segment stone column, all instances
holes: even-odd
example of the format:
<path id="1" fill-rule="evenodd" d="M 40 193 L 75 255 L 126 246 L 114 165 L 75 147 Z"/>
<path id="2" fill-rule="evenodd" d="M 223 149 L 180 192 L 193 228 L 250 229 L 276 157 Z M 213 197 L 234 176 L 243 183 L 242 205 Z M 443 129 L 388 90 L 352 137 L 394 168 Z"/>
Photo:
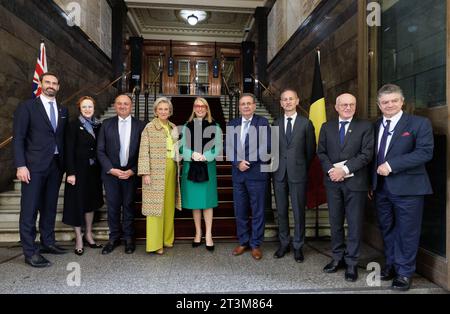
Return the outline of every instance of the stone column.
<path id="1" fill-rule="evenodd" d="M 127 8 L 125 2 L 122 0 L 110 0 L 109 2 L 112 8 L 112 56 L 113 78 L 115 79 L 121 75 L 124 71 L 124 33 L 124 29 L 126 20 Z M 126 90 L 122 90 L 122 80 L 119 80 L 115 85 L 119 93 L 127 92 Z"/>

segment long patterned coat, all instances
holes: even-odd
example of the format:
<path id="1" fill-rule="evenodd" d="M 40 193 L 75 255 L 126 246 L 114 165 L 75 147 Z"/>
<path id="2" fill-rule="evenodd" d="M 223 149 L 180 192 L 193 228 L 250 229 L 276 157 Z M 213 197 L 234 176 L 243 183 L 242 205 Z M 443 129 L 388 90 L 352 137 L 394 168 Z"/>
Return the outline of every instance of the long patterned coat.
<path id="1" fill-rule="evenodd" d="M 145 216 L 161 216 L 164 205 L 165 181 L 165 177 L 167 153 L 167 143 L 166 132 L 157 117 L 150 122 L 146 126 L 142 133 L 139 153 L 138 168 L 138 176 L 151 175 L 151 181 L 150 185 L 142 184 L 142 214 Z M 174 148 L 177 165 L 175 204 L 177 209 L 181 209 L 181 199 L 179 179 L 179 167 L 178 162 L 179 160 L 178 143 L 179 134 L 177 128 L 173 123 L 169 122 L 169 124 L 172 129 L 171 135 L 175 144 Z"/>

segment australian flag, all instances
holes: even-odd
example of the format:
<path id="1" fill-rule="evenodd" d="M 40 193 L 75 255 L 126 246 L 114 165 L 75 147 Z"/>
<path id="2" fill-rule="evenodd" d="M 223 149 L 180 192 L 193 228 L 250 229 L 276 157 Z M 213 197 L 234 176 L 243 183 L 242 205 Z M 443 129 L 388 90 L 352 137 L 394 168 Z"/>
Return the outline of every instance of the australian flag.
<path id="1" fill-rule="evenodd" d="M 40 47 L 39 56 L 38 56 L 33 79 L 33 92 L 32 97 L 33 99 L 39 97 L 41 93 L 41 90 L 40 83 L 39 79 L 42 74 L 47 72 L 47 62 L 45 46 L 43 42 L 41 42 Z"/>

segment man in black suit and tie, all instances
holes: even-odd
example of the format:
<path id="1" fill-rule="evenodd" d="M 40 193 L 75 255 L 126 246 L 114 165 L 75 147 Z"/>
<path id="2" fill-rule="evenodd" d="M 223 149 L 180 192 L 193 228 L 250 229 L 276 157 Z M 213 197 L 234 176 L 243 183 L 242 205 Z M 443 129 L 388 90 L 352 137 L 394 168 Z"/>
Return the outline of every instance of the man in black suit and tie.
<path id="1" fill-rule="evenodd" d="M 141 133 L 143 129 L 143 123 L 131 116 L 132 105 L 132 101 L 130 97 L 126 95 L 120 95 L 116 97 L 114 104 L 117 116 L 112 118 L 106 119 L 103 123 L 98 136 L 97 152 L 97 156 L 102 168 L 102 179 L 104 184 L 108 213 L 109 241 L 102 250 L 102 254 L 110 254 L 120 243 L 121 215 L 122 217 L 122 225 L 123 237 L 125 241 L 125 253 L 131 254 L 135 251 L 134 232 L 134 198 L 136 191 L 136 180 L 138 153 Z"/>
<path id="2" fill-rule="evenodd" d="M 55 244 L 55 222 L 58 196 L 64 170 L 64 133 L 68 118 L 68 112 L 66 108 L 60 106 L 55 98 L 60 86 L 58 78 L 54 73 L 47 72 L 41 75 L 40 81 L 42 93 L 38 98 L 21 103 L 14 113 L 13 140 L 14 160 L 17 171 L 17 178 L 22 182 L 21 191 L 21 208 L 19 225 L 20 231 L 20 237 L 23 248 L 26 263 L 34 267 L 44 267 L 51 266 L 51 262 L 39 253 L 62 254 L 67 251 Z M 36 219 L 38 209 L 40 214 L 39 224 L 40 240 L 40 248 L 35 244 L 36 232 Z"/>
<path id="3" fill-rule="evenodd" d="M 386 262 L 385 266 L 381 273 L 381 280 L 393 280 L 392 289 L 404 291 L 409 289 L 416 265 L 416 257 L 419 247 L 424 199 L 424 195 L 432 194 L 432 188 L 424 165 L 432 159 L 434 144 L 432 127 L 429 120 L 425 118 L 407 114 L 402 111 L 404 100 L 403 92 L 399 86 L 389 84 L 382 87 L 378 93 L 378 105 L 384 116 L 375 123 L 376 153 L 372 180 L 379 225 L 383 237 Z"/>
<path id="4" fill-rule="evenodd" d="M 284 111 L 284 115 L 275 121 L 273 125 L 279 128 L 279 142 L 278 167 L 273 174 L 273 180 L 279 228 L 278 233 L 280 245 L 274 256 L 276 258 L 282 258 L 286 253 L 290 251 L 290 233 L 288 211 L 290 195 L 294 219 L 294 236 L 293 240 L 294 258 L 296 262 L 303 262 L 304 258 L 302 249 L 304 244 L 305 230 L 305 212 L 306 186 L 308 175 L 308 169 L 316 151 L 315 133 L 314 128 L 310 120 L 297 114 L 296 109 L 299 103 L 297 92 L 291 89 L 286 89 L 281 94 L 280 104 Z"/>
<path id="5" fill-rule="evenodd" d="M 323 124 L 320 133 L 318 147 L 318 154 L 324 173 L 328 174 L 324 179 L 326 188 L 329 211 L 329 218 L 331 230 L 331 239 L 333 260 L 324 267 L 323 271 L 327 273 L 335 272 L 340 268 L 346 267 L 345 280 L 353 282 L 358 278 L 357 266 L 360 248 L 362 222 L 369 186 L 369 164 L 372 160 L 374 147 L 374 136 L 373 125 L 368 121 L 361 120 L 354 117 L 356 109 L 356 99 L 353 95 L 345 93 L 337 97 L 335 108 L 338 113 L 339 117 Z M 345 235 L 344 222 L 347 218 L 348 230 L 347 242 L 345 242 Z"/>

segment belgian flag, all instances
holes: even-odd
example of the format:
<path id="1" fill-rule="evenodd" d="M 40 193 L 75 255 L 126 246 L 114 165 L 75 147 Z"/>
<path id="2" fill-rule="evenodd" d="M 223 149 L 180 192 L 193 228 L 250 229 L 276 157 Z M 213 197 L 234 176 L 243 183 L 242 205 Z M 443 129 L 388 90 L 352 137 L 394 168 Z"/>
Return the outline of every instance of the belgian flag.
<path id="1" fill-rule="evenodd" d="M 326 115 L 325 102 L 320 67 L 320 52 L 317 51 L 315 59 L 315 65 L 311 100 L 311 104 L 309 112 L 309 118 L 312 122 L 315 129 L 316 142 L 318 142 L 321 125 L 326 122 Z M 308 175 L 307 202 L 307 208 L 315 208 L 327 202 L 325 188 L 323 182 L 323 172 L 318 158 L 316 154 L 311 164 Z"/>

